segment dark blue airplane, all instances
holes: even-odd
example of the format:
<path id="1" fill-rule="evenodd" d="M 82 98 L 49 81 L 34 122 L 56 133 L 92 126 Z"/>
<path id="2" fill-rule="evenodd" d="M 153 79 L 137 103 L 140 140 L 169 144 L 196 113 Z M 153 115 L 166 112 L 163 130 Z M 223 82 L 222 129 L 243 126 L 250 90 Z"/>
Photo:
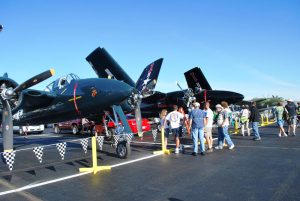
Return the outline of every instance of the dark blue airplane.
<path id="1" fill-rule="evenodd" d="M 84 118 L 100 120 L 105 111 L 109 111 L 113 105 L 121 105 L 127 113 L 134 110 L 138 116 L 140 112 L 139 102 L 145 95 L 151 93 L 155 86 L 162 63 L 163 59 L 159 59 L 147 66 L 136 83 L 129 83 L 125 76 L 123 80 L 117 80 L 112 76 L 104 78 L 95 78 L 81 79 L 74 74 L 70 74 L 64 77 L 60 78 L 48 85 L 44 91 L 29 89 L 31 87 L 49 78 L 54 74 L 54 70 L 48 70 L 30 79 L 19 85 L 13 80 L 8 77 L 7 72 L 0 79 L 0 119 L 2 118 L 3 149 L 10 152 L 13 148 L 13 125 L 31 125 L 53 123 L 70 120 L 76 118 Z M 141 118 L 137 116 L 137 124 L 140 124 Z M 93 67 L 96 73 L 100 74 L 97 67 Z M 101 52 L 105 52 L 104 48 L 98 48 Z M 107 72 L 111 74 L 119 72 Z"/>

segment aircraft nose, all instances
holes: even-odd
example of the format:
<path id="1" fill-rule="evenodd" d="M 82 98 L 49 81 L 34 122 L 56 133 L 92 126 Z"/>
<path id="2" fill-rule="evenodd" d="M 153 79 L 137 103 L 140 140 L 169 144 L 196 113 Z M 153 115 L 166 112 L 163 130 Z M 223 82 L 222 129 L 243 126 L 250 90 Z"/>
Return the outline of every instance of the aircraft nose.
<path id="1" fill-rule="evenodd" d="M 239 93 L 234 93 L 235 98 L 239 100 L 240 101 L 242 101 L 244 99 L 244 95 L 243 95 Z"/>
<path id="2" fill-rule="evenodd" d="M 118 85 L 114 88 L 115 94 L 121 99 L 119 100 L 123 100 L 131 96 L 133 91 L 134 91 L 134 88 L 126 83 L 121 81 L 118 81 L 118 84 L 115 85 Z"/>

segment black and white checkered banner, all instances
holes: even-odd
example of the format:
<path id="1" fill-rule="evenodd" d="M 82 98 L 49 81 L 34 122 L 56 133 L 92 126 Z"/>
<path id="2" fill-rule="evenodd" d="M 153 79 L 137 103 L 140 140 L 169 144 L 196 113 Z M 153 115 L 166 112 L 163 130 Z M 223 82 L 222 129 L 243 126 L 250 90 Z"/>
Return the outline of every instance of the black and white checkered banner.
<path id="1" fill-rule="evenodd" d="M 35 147 L 34 146 L 33 151 L 35 155 L 39 161 L 41 163 L 42 163 L 43 153 L 43 149 L 45 149 L 41 146 L 39 147 Z"/>
<path id="2" fill-rule="evenodd" d="M 131 142 L 134 136 L 133 134 L 126 134 L 126 138 L 129 143 Z"/>
<path id="3" fill-rule="evenodd" d="M 89 138 L 84 138 L 86 139 L 81 139 L 81 144 L 85 154 L 87 154 L 87 150 L 89 142 Z"/>
<path id="4" fill-rule="evenodd" d="M 122 141 L 126 141 L 125 140 L 129 142 L 129 144 L 132 140 L 134 135 L 132 134 L 120 134 L 118 135 L 114 135 L 114 144 L 113 144 L 116 148 L 118 144 L 118 143 Z"/>
<path id="5" fill-rule="evenodd" d="M 14 162 L 15 162 L 15 156 L 16 154 L 15 153 L 17 152 L 13 151 L 11 152 L 3 152 L 3 156 L 5 160 L 7 165 L 8 165 L 9 170 L 12 171 Z"/>
<path id="6" fill-rule="evenodd" d="M 97 136 L 96 139 L 98 143 L 100 151 L 101 149 L 102 151 L 104 140 L 104 136 Z"/>
<path id="7" fill-rule="evenodd" d="M 121 137 L 121 135 L 114 135 L 114 144 L 113 144 L 116 148 L 118 144 Z"/>
<path id="8" fill-rule="evenodd" d="M 153 129 L 155 130 L 152 130 L 152 134 L 154 142 L 156 142 L 157 137 L 157 133 L 158 133 L 157 129 Z"/>
<path id="9" fill-rule="evenodd" d="M 60 143 L 56 144 L 56 146 L 59 152 L 62 159 L 63 161 L 64 159 L 66 147 L 66 142 L 63 143 Z"/>

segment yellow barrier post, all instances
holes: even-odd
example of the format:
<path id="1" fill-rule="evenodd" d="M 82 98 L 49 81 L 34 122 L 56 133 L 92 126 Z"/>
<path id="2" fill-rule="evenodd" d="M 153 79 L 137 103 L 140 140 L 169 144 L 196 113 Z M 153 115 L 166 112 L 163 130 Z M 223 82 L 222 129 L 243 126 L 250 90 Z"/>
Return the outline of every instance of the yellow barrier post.
<path id="1" fill-rule="evenodd" d="M 97 163 L 97 152 L 96 137 L 92 137 L 92 160 L 93 166 L 90 168 L 80 168 L 79 171 L 82 172 L 93 172 L 95 175 L 98 171 L 105 170 L 111 170 L 111 166 L 98 166 Z"/>
<path id="2" fill-rule="evenodd" d="M 236 117 L 234 124 L 234 134 L 239 134 L 239 131 L 237 118 Z"/>
<path id="3" fill-rule="evenodd" d="M 165 141 L 164 132 L 164 128 L 162 128 L 161 133 L 162 148 L 162 150 L 160 151 L 155 151 L 152 153 L 156 155 L 161 154 L 165 154 L 170 155 L 170 150 L 166 149 Z"/>
<path id="4" fill-rule="evenodd" d="M 262 126 L 266 125 L 264 123 L 264 116 L 265 115 L 261 114 L 261 126 Z"/>

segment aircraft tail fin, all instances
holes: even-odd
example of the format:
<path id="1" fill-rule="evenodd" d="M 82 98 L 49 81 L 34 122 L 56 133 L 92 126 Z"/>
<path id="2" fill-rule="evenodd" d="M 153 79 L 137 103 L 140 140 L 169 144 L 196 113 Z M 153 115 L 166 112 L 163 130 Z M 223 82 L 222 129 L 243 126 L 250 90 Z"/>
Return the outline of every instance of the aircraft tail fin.
<path id="1" fill-rule="evenodd" d="M 203 73 L 199 67 L 196 67 L 184 73 L 187 83 L 189 88 L 193 89 L 198 88 L 201 90 L 202 89 L 208 90 L 212 90 L 212 89 L 209 83 Z"/>
<path id="2" fill-rule="evenodd" d="M 86 59 L 90 64 L 93 68 L 97 75 L 102 78 L 114 78 L 118 80 L 123 81 L 133 87 L 135 87 L 135 83 L 134 82 L 130 77 L 122 68 L 113 58 L 104 48 L 97 47 L 99 48 L 96 49 L 90 54 L 86 57 Z"/>
<path id="3" fill-rule="evenodd" d="M 4 73 L 3 77 L 8 78 L 8 73 Z"/>
<path id="4" fill-rule="evenodd" d="M 161 58 L 157 60 L 148 65 L 143 71 L 136 84 L 136 88 L 140 93 L 145 94 L 149 92 L 152 92 L 156 85 L 157 81 L 159 75 L 163 60 L 163 58 Z"/>

